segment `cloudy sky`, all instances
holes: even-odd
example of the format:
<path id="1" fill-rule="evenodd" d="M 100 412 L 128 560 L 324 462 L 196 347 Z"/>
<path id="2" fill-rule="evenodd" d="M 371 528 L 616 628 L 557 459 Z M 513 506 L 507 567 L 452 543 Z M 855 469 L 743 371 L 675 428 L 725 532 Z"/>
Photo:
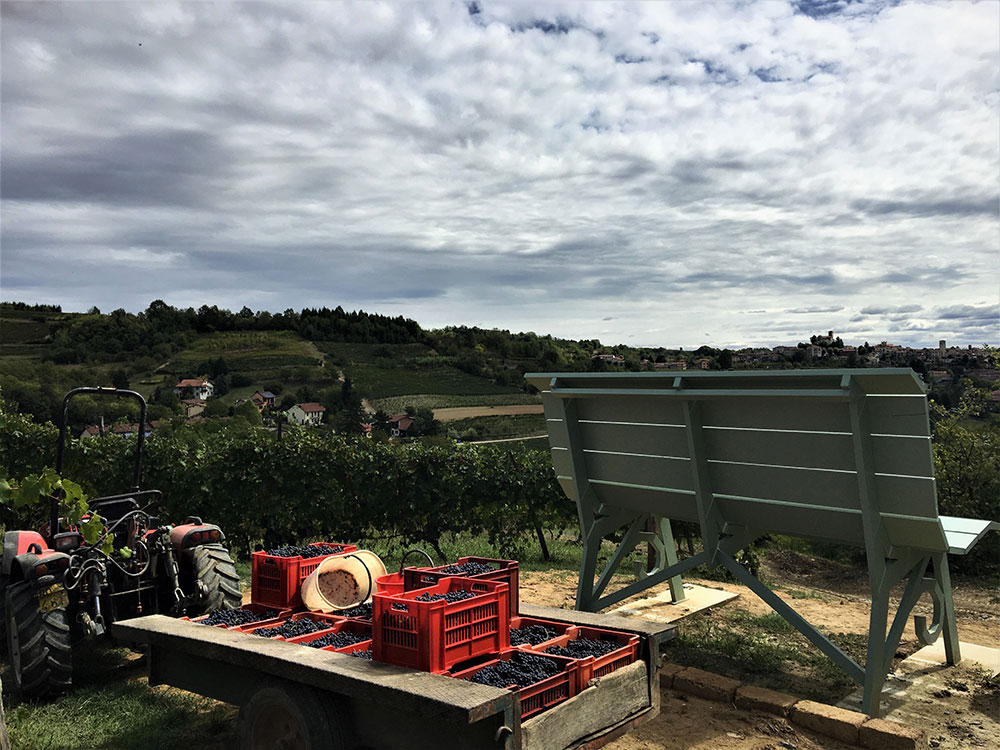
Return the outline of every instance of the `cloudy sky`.
<path id="1" fill-rule="evenodd" d="M 998 343 L 1000 295 L 1000 2 L 792 2 L 478 3 L 256 3 L 2 2 L 2 256 L 2 299 L 63 304 L 64 309 L 144 309 L 156 297 L 178 306 L 279 309 L 337 305 L 414 318 L 426 327 L 467 324 L 639 345 L 685 346 L 793 343 L 833 327 L 849 343 L 886 340 L 915 345 Z"/>

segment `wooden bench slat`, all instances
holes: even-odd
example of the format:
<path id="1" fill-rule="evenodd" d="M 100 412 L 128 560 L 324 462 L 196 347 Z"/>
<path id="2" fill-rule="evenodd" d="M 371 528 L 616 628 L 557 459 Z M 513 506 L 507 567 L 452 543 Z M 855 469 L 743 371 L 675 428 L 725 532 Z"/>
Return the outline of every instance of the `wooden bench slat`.
<path id="1" fill-rule="evenodd" d="M 908 548 L 934 552 L 945 551 L 948 547 L 941 525 L 937 517 L 931 518 L 921 518 L 889 515 L 882 513 L 882 520 L 891 543 L 894 547 L 904 549 Z"/>
<path id="2" fill-rule="evenodd" d="M 736 501 L 719 497 L 716 501 L 728 524 L 748 528 L 760 528 L 762 515 L 766 514 L 768 532 L 819 540 L 838 542 L 859 546 L 863 544 L 864 536 L 861 512 L 832 507 L 826 508 L 802 505 L 775 505 L 764 502 Z"/>
<path id="3" fill-rule="evenodd" d="M 851 433 L 850 417 L 842 403 L 830 402 L 809 402 L 796 399 L 762 398 L 750 401 L 718 402 L 704 402 L 699 405 L 702 424 L 707 427 L 728 427 L 802 431 L 809 432 L 832 432 Z"/>
<path id="4" fill-rule="evenodd" d="M 775 500 L 790 503 L 829 507 L 841 507 L 853 510 L 861 509 L 856 473 L 819 470 L 722 463 L 710 461 L 713 493 L 734 496 Z"/>
<path id="5" fill-rule="evenodd" d="M 865 404 L 871 424 L 871 432 L 876 435 L 880 434 L 922 436 L 929 436 L 928 410 L 926 398 L 921 396 L 877 396 L 867 398 Z"/>
<path id="6" fill-rule="evenodd" d="M 650 485 L 669 489 L 694 491 L 691 460 L 648 456 L 600 453 L 584 451 L 589 479 Z"/>
<path id="7" fill-rule="evenodd" d="M 683 406 L 680 402 L 652 397 L 612 397 L 599 398 L 585 398 L 576 400 L 576 415 L 578 420 L 587 421 L 665 425 L 670 424 L 684 427 Z"/>
<path id="8" fill-rule="evenodd" d="M 875 471 L 879 473 L 926 477 L 933 477 L 933 456 L 930 438 L 918 436 L 877 435 L 872 437 L 872 442 Z"/>
<path id="9" fill-rule="evenodd" d="M 712 460 L 853 471 L 855 467 L 853 442 L 850 435 L 838 433 L 794 432 L 709 428 L 704 431 L 704 442 L 708 458 Z"/>
<path id="10" fill-rule="evenodd" d="M 600 501 L 617 507 L 642 513 L 651 513 L 675 520 L 697 522 L 698 518 L 697 504 L 693 494 L 666 491 L 656 488 L 637 486 L 630 487 L 607 485 L 596 483 L 593 486 L 595 493 Z"/>

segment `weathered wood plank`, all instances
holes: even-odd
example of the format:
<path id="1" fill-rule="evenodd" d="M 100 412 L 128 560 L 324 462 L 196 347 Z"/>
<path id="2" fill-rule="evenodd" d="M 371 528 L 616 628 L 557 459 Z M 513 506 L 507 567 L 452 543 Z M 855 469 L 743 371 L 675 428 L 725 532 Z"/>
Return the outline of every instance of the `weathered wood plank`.
<path id="1" fill-rule="evenodd" d="M 470 723 L 492 714 L 502 712 L 512 704 L 512 694 L 507 691 L 386 664 L 361 660 L 347 655 L 304 648 L 297 645 L 157 615 L 151 615 L 113 624 L 114 636 L 119 640 L 165 648 L 191 659 L 192 668 L 199 664 L 210 670 L 214 662 L 239 666 L 264 676 L 269 675 L 350 697 L 378 702 L 390 709 L 394 707 L 442 720 Z"/>
<path id="2" fill-rule="evenodd" d="M 656 623 L 635 618 L 621 616 L 610 613 L 595 613 L 522 603 L 520 607 L 520 615 L 535 618 L 557 620 L 583 626 L 618 630 L 659 639 L 664 642 L 676 636 L 676 625 Z"/>
<path id="3" fill-rule="evenodd" d="M 592 681 L 591 686 L 559 706 L 557 710 L 550 710 L 528 720 L 522 724 L 522 750 L 561 750 L 575 746 L 579 740 L 613 725 L 650 706 L 646 665 L 640 661 L 619 669 L 606 676 Z"/>

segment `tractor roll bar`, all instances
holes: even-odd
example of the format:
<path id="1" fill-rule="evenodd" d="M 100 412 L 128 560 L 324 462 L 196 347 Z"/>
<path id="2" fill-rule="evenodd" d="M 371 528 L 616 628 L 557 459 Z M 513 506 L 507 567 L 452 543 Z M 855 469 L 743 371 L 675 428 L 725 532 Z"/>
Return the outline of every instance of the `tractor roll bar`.
<path id="1" fill-rule="evenodd" d="M 68 424 L 68 410 L 71 399 L 79 395 L 112 396 L 118 398 L 126 397 L 138 400 L 140 407 L 138 438 L 134 463 L 132 492 L 138 492 L 140 475 L 141 463 L 145 434 L 147 405 L 143 396 L 135 391 L 110 387 L 78 387 L 68 392 L 64 398 L 60 415 L 60 428 L 55 470 L 57 474 L 62 475 Z M 58 500 L 54 497 L 50 505 L 50 534 L 58 533 Z"/>

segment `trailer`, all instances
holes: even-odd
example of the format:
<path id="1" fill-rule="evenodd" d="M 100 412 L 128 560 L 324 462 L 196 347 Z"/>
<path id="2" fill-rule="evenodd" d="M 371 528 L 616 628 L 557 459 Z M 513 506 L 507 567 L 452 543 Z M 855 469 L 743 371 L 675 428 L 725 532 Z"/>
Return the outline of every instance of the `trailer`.
<path id="1" fill-rule="evenodd" d="M 575 696 L 523 721 L 518 693 L 449 677 L 361 659 L 156 615 L 115 623 L 112 634 L 119 642 L 147 651 L 149 684 L 166 684 L 240 707 L 238 729 L 240 750 L 443 750 L 589 750 L 599 748 L 659 714 L 659 647 L 675 636 L 674 626 L 608 614 L 599 614 L 522 604 L 520 615 L 631 633 L 640 636 L 638 660 L 594 680 Z"/>

